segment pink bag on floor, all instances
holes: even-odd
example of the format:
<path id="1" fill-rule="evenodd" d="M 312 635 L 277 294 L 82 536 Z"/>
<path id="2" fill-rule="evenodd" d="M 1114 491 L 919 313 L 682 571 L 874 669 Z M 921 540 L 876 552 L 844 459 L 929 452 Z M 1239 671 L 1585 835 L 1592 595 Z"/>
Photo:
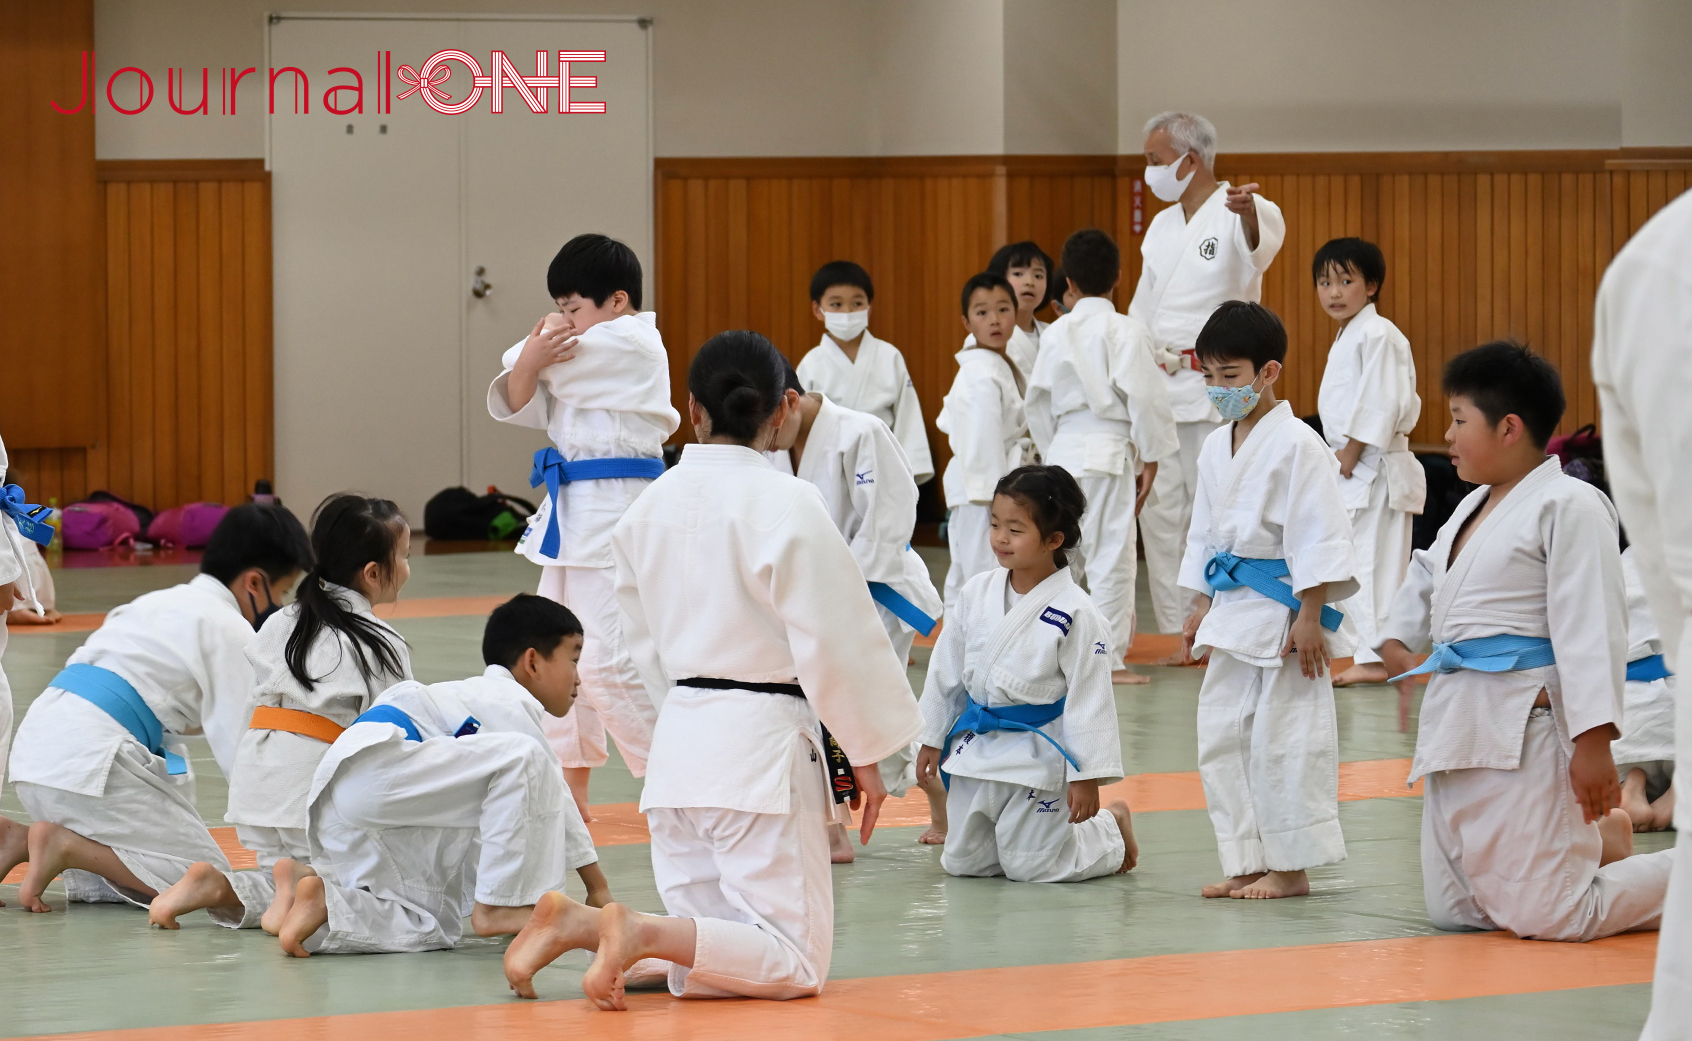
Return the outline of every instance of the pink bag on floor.
<path id="1" fill-rule="evenodd" d="M 140 522 L 134 511 L 116 501 L 88 501 L 71 504 L 63 509 L 61 536 L 65 548 L 77 550 L 99 549 L 133 541 L 141 533 Z"/>
<path id="2" fill-rule="evenodd" d="M 202 548 L 207 544 L 213 531 L 228 512 L 228 508 L 216 503 L 199 502 L 168 509 L 158 514 L 148 529 L 147 538 L 158 545 L 186 548 Z"/>

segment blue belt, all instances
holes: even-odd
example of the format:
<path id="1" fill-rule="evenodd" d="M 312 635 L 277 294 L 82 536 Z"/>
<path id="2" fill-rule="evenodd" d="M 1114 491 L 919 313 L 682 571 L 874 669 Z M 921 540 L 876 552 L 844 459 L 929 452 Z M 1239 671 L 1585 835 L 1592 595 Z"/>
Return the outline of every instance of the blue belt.
<path id="1" fill-rule="evenodd" d="M 952 727 L 946 739 L 947 749 L 957 734 L 968 731 L 980 734 L 996 731 L 1017 731 L 1034 733 L 1050 743 L 1075 770 L 1080 770 L 1079 764 L 1062 745 L 1039 728 L 1062 716 L 1067 698 L 1049 704 L 1033 705 L 1018 705 L 990 708 L 971 699 L 969 705 Z M 949 774 L 942 777 L 949 789 Z"/>
<path id="2" fill-rule="evenodd" d="M 127 680 L 114 672 L 91 664 L 69 664 L 48 685 L 70 692 L 97 706 L 122 726 L 153 755 L 164 757 L 169 775 L 181 775 L 187 773 L 187 763 L 179 754 L 164 749 L 162 725 L 156 715 Z"/>
<path id="3" fill-rule="evenodd" d="M 1449 673 L 1464 669 L 1490 673 L 1524 670 L 1556 664 L 1552 643 L 1548 638 L 1506 634 L 1490 636 L 1449 643 L 1435 644 L 1429 657 L 1421 666 L 1388 680 L 1393 683 L 1410 676 L 1436 672 Z"/>
<path id="4" fill-rule="evenodd" d="M 1656 654 L 1628 662 L 1626 669 L 1626 680 L 1632 682 L 1648 682 L 1673 677 L 1673 673 L 1667 669 L 1663 655 Z"/>
<path id="5" fill-rule="evenodd" d="M 886 583 L 876 582 L 869 582 L 868 587 L 873 600 L 923 636 L 929 636 L 938 624 L 937 620 L 928 616 L 909 600 Z"/>
<path id="6" fill-rule="evenodd" d="M 56 530 L 44 521 L 51 513 L 51 508 L 26 503 L 24 490 L 18 485 L 12 484 L 0 489 L 0 512 L 12 517 L 21 535 L 45 547 L 50 545 Z"/>
<path id="7" fill-rule="evenodd" d="M 535 487 L 545 483 L 551 504 L 547 528 L 543 536 L 541 551 L 547 557 L 557 557 L 561 541 L 558 522 L 560 508 L 559 491 L 562 485 L 576 481 L 622 478 L 654 479 L 663 475 L 666 466 L 661 458 L 603 458 L 568 461 L 552 446 L 535 451 L 529 485 Z"/>
<path id="8" fill-rule="evenodd" d="M 1205 576 L 1212 589 L 1220 591 L 1246 587 L 1280 603 L 1296 613 L 1303 605 L 1289 585 L 1278 580 L 1290 575 L 1290 569 L 1285 559 L 1265 559 L 1243 558 L 1227 552 L 1217 552 L 1206 565 Z M 1342 612 L 1325 604 L 1320 612 L 1321 626 L 1331 631 L 1337 631 L 1343 619 Z"/>
<path id="9" fill-rule="evenodd" d="M 388 723 L 399 727 L 404 731 L 407 740 L 420 742 L 422 738 L 416 725 L 409 715 L 391 704 L 380 704 L 367 710 L 354 719 L 353 723 L 375 722 Z"/>

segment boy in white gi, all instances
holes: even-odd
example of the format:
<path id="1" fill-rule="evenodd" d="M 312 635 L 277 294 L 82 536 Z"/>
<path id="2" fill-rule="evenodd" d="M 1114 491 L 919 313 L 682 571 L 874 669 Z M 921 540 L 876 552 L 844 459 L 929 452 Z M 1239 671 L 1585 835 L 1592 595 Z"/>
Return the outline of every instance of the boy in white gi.
<path id="1" fill-rule="evenodd" d="M 1027 409 L 1030 432 L 1043 461 L 1063 467 L 1077 477 L 1088 502 L 1080 545 L 1072 549 L 1079 557 L 1092 601 L 1106 620 L 1113 683 L 1146 684 L 1150 678 L 1126 669 L 1123 663 L 1135 633 L 1137 558 L 1136 519 L 1153 490 L 1161 462 L 1171 461 L 1180 449 L 1164 377 L 1152 359 L 1149 336 L 1141 322 L 1116 312 L 1110 298 L 1120 278 L 1120 252 L 1112 238 L 1096 228 L 1074 232 L 1062 247 L 1063 266 L 1068 284 L 1081 294 L 1067 313 L 1046 329 L 1041 355 L 1029 383 Z"/>
<path id="2" fill-rule="evenodd" d="M 1671 851 L 1631 857 L 1631 822 L 1618 807 L 1619 784 L 1610 746 L 1620 722 L 1628 645 L 1626 599 L 1615 510 L 1600 491 L 1566 474 L 1543 450 L 1565 409 L 1557 370 L 1521 345 L 1500 340 L 1456 356 L 1442 379 L 1453 421 L 1446 435 L 1459 477 L 1481 486 L 1464 499 L 1428 550 L 1417 551 L 1381 631 L 1380 654 L 1400 684 L 1415 674 L 1431 674 L 1422 702 L 1416 750 L 1409 781 L 1425 778 L 1421 851 L 1425 898 L 1432 923 L 1443 929 L 1505 929 L 1529 939 L 1583 941 L 1658 925 L 1670 873 Z M 1432 657 L 1414 670 L 1411 650 L 1431 643 Z"/>
<path id="3" fill-rule="evenodd" d="M 774 446 L 796 476 L 815 485 L 862 571 L 898 660 L 907 663 L 916 636 L 933 634 L 943 604 L 922 558 L 909 545 L 915 522 L 918 491 L 902 449 L 885 425 L 871 416 L 839 406 L 819 392 L 806 393 L 790 367 L 785 395 L 790 407 L 789 417 L 779 432 Z M 915 744 L 880 763 L 883 781 L 890 794 L 900 798 L 917 780 L 914 769 Z M 945 841 L 945 790 L 936 782 L 922 785 L 929 799 L 933 822 L 917 841 L 930 845 Z M 831 858 L 834 863 L 850 863 L 855 857 L 844 823 L 837 821 L 830 828 Z"/>
<path id="4" fill-rule="evenodd" d="M 971 338 L 956 356 L 958 370 L 935 425 L 948 436 L 953 455 L 941 480 L 948 511 L 947 534 L 950 562 L 945 584 L 945 608 L 950 611 L 970 577 L 997 567 L 989 542 L 989 517 L 994 488 L 1002 475 L 1021 465 L 1026 428 L 1023 405 L 1024 377 L 1010 362 L 1005 351 L 1014 326 L 1016 306 L 1015 292 L 1004 277 L 983 272 L 968 279 L 962 292 L 962 321 Z"/>
<path id="5" fill-rule="evenodd" d="M 920 704 L 923 720 L 917 775 L 926 780 L 947 774 L 951 823 L 940 864 L 950 875 L 1004 876 L 1016 882 L 1078 881 L 1133 869 L 1138 855 L 1127 803 L 1113 800 L 1100 815 L 1099 787 L 1122 779 L 1123 769 L 1105 621 L 1071 576 L 1065 552 L 1082 541 L 1080 521 L 1087 502 L 1076 480 L 1059 466 L 1028 466 L 1012 471 L 998 482 L 992 506 L 992 544 L 1001 567 L 971 578 L 935 647 Z"/>
<path id="6" fill-rule="evenodd" d="M 1142 241 L 1143 268 L 1127 313 L 1150 329 L 1157 363 L 1165 370 L 1180 445 L 1180 454 L 1159 469 L 1154 497 L 1140 519 L 1152 604 L 1160 632 L 1180 632 L 1186 612 L 1186 595 L 1177 589 L 1197 480 L 1197 460 L 1202 444 L 1220 420 L 1208 401 L 1194 350 L 1196 336 L 1216 307 L 1226 300 L 1260 301 L 1263 274 L 1281 247 L 1286 226 L 1278 206 L 1254 194 L 1259 185 L 1232 186 L 1215 178 L 1216 132 L 1209 120 L 1191 113 L 1164 112 L 1145 125 L 1145 184 L 1159 200 L 1172 204 L 1152 217 Z M 1182 664 L 1180 652 L 1159 664 Z"/>
<path id="7" fill-rule="evenodd" d="M 41 558 L 36 546 L 51 542 L 55 530 L 45 522 L 48 509 L 25 502 L 23 488 L 5 483 L 9 462 L 4 442 L 0 439 L 0 657 L 7 647 L 7 614 L 17 606 L 45 613 L 31 572 L 30 557 Z M 0 815 L 0 864 L 6 865 L 0 879 L 14 866 L 27 858 L 27 827 Z M 13 713 L 10 685 L 0 664 L 0 781 L 4 778 L 12 731 Z"/>
<path id="8" fill-rule="evenodd" d="M 875 416 L 888 426 L 904 450 L 918 485 L 928 482 L 934 472 L 921 406 L 901 351 L 867 331 L 875 289 L 867 271 L 854 262 L 839 260 L 821 265 L 809 285 L 813 314 L 826 328 L 821 341 L 801 358 L 796 370 L 804 386 L 845 407 Z"/>
<path id="9" fill-rule="evenodd" d="M 1279 318 L 1259 304 L 1231 300 L 1221 305 L 1201 330 L 1196 345 L 1209 399 L 1228 423 L 1207 437 L 1199 459 L 1199 480 L 1180 584 L 1196 594 L 1184 631 L 1184 651 L 1210 657 L 1198 705 L 1199 769 L 1226 879 L 1203 889 L 1203 896 L 1260 899 L 1302 896 L 1309 893 L 1307 869 L 1340 862 L 1346 854 L 1338 813 L 1338 738 L 1328 659 L 1351 653 L 1353 636 L 1331 604 L 1356 592 L 1349 520 L 1341 501 L 1335 456 L 1271 389 L 1283 370 L 1288 338 Z"/>
<path id="10" fill-rule="evenodd" d="M 413 952 L 454 947 L 462 935 L 465 916 L 479 937 L 518 933 L 539 896 L 560 885 L 567 868 L 578 870 L 595 904 L 610 900 L 593 846 L 540 726 L 543 718 L 571 711 L 584 628 L 567 609 L 544 597 L 522 594 L 494 610 L 483 633 L 484 674 L 464 680 L 427 685 L 408 680 L 387 690 L 335 743 L 318 768 L 310 793 L 312 870 L 299 880 L 280 929 L 279 942 L 288 954 Z"/>
<path id="11" fill-rule="evenodd" d="M 201 558 L 200 574 L 188 583 L 150 593 L 112 611 L 29 708 L 14 741 L 9 772 L 20 800 L 35 821 L 28 833 L 29 870 L 19 892 L 28 910 L 47 913 L 42 891 L 61 871 L 71 901 L 147 903 L 201 860 L 227 871 L 229 863 L 196 809 L 183 735 L 203 733 L 224 776 L 233 771 L 236 746 L 245 723 L 254 674 L 245 653 L 257 627 L 312 561 L 306 533 L 290 512 L 278 505 L 245 504 L 230 510 L 213 532 Z M 15 851 L 0 862 L 0 878 L 18 863 Z M 245 902 L 261 907 L 269 896 L 254 893 Z"/>
<path id="12" fill-rule="evenodd" d="M 584 818 L 588 817 L 588 771 L 607 762 L 605 735 L 608 730 L 633 776 L 643 777 L 656 713 L 629 659 L 614 599 L 610 531 L 627 507 L 663 470 L 662 445 L 679 428 L 680 418 L 670 401 L 669 360 L 651 311 L 641 311 L 642 275 L 639 259 L 627 245 L 603 235 L 583 233 L 564 244 L 547 271 L 548 291 L 562 313 L 543 317 L 524 342 L 504 352 L 502 372 L 488 388 L 488 411 L 498 421 L 546 430 L 556 447 L 537 451 L 530 483 L 548 490 L 517 546 L 517 552 L 544 568 L 538 592 L 570 607 L 588 633 L 581 670 L 581 704 L 563 719 L 549 718 L 544 725 Z"/>
<path id="13" fill-rule="evenodd" d="M 1632 546 L 1622 551 L 1622 566 L 1626 586 L 1629 646 L 1620 737 L 1610 746 L 1622 784 L 1620 806 L 1627 813 L 1636 832 L 1659 831 L 1673 827 L 1675 754 L 1675 678 L 1666 666 L 1659 630 L 1644 590 Z"/>
<path id="14" fill-rule="evenodd" d="M 1316 253 L 1311 268 L 1320 304 L 1340 325 L 1327 357 L 1318 396 L 1323 435 L 1340 460 L 1340 491 L 1351 519 L 1359 592 L 1341 608 L 1357 630 L 1358 646 L 1352 667 L 1334 677 L 1335 687 L 1386 682 L 1388 674 L 1374 649 L 1379 619 L 1384 618 L 1409 564 L 1413 515 L 1421 513 L 1426 493 L 1426 474 L 1409 448 L 1408 438 L 1422 410 L 1409 342 L 1397 327 L 1376 311 L 1376 298 L 1386 276 L 1385 258 L 1375 244 L 1358 238 L 1339 238 L 1324 244 Z"/>

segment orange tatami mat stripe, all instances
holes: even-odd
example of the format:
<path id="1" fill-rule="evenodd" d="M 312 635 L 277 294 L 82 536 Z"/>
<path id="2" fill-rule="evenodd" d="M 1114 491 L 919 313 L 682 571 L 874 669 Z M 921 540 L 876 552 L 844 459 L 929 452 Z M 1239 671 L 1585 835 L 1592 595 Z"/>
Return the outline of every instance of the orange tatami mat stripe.
<path id="1" fill-rule="evenodd" d="M 853 1041 L 928 1041 L 993 1034 L 1112 1027 L 1318 1009 L 1469 998 L 1650 982 L 1657 935 L 1634 934 L 1583 944 L 1523 941 L 1492 933 L 1447 935 L 853 979 L 831 981 L 821 997 L 784 1002 L 747 1000 L 677 1001 L 662 993 L 630 995 L 628 1013 L 599 1012 L 582 999 L 253 1022 L 105 1031 L 57 1036 L 117 1041 L 363 1041 L 369 1037 L 406 1036 L 415 1041 L 462 1041 L 472 1039 L 616 1038 L 620 1041 L 738 1041 L 750 1037 L 849 1038 Z M 554 983 L 544 975 L 537 980 L 543 995 Z"/>

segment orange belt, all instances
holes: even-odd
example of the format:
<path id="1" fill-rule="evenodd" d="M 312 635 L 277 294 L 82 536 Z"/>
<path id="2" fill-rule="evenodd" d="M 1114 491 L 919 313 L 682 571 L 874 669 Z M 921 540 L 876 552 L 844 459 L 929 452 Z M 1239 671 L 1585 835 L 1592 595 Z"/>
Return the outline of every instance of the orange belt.
<path id="1" fill-rule="evenodd" d="M 261 706 L 254 709 L 249 728 L 274 730 L 298 734 L 332 744 L 345 729 L 328 718 L 314 713 L 277 707 Z"/>

